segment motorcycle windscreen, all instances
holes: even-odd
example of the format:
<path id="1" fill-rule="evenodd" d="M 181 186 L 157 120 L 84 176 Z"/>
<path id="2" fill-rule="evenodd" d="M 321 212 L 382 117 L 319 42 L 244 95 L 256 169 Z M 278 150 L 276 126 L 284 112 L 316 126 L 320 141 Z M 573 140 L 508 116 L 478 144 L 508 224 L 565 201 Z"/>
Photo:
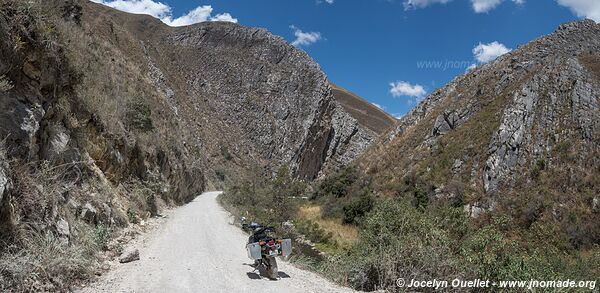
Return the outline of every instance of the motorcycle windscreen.
<path id="1" fill-rule="evenodd" d="M 292 251 L 292 244 L 291 239 L 283 239 L 281 245 L 282 252 L 282 256 L 287 257 L 291 255 Z"/>
<path id="2" fill-rule="evenodd" d="M 247 249 L 249 259 L 258 260 L 262 258 L 261 253 L 261 247 L 258 242 L 254 243 L 247 244 Z"/>

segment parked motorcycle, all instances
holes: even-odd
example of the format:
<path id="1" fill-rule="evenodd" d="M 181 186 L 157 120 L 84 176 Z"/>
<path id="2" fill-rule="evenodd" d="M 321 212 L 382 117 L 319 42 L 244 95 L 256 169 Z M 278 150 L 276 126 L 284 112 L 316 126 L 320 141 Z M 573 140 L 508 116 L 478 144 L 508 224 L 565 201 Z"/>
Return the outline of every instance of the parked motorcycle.
<path id="1" fill-rule="evenodd" d="M 246 220 L 243 216 L 241 220 L 243 229 L 250 230 L 252 233 L 246 246 L 249 258 L 254 260 L 256 269 L 260 267 L 264 267 L 268 277 L 273 280 L 278 279 L 278 268 L 276 258 L 277 256 L 290 257 L 292 250 L 291 239 L 278 239 L 271 236 L 275 231 L 274 227 L 264 226 L 254 222 L 247 224 Z"/>

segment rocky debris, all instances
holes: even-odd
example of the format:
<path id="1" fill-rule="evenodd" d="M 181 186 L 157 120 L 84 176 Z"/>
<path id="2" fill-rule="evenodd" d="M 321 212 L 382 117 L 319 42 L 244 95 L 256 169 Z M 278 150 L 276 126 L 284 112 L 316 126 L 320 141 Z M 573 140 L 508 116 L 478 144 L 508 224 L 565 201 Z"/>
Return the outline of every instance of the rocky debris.
<path id="1" fill-rule="evenodd" d="M 73 212 L 76 213 L 80 210 L 81 206 L 81 205 L 79 202 L 72 198 L 68 198 L 66 206 Z"/>
<path id="2" fill-rule="evenodd" d="M 463 161 L 459 159 L 455 159 L 455 160 L 452 166 L 452 172 L 455 174 L 461 173 L 462 167 L 464 163 Z"/>
<path id="3" fill-rule="evenodd" d="M 83 206 L 80 214 L 80 218 L 89 223 L 95 223 L 97 216 L 98 213 L 96 209 L 92 204 L 88 202 Z"/>
<path id="4" fill-rule="evenodd" d="M 475 203 L 473 204 L 468 204 L 463 207 L 464 212 L 467 213 L 468 216 L 472 218 L 477 218 L 484 214 L 485 212 L 493 210 L 493 205 L 489 207 L 482 206 L 480 203 Z"/>
<path id="5" fill-rule="evenodd" d="M 292 222 L 288 221 L 282 223 L 282 228 L 286 230 L 293 230 L 295 226 Z"/>
<path id="6" fill-rule="evenodd" d="M 140 258 L 139 250 L 137 249 L 131 248 L 127 248 L 119 257 L 119 262 L 122 263 L 128 263 L 130 262 L 139 260 Z"/>
<path id="7" fill-rule="evenodd" d="M 69 223 L 65 220 L 63 219 L 58 220 L 55 225 L 56 226 L 57 232 L 60 236 L 64 236 L 69 237 L 71 233 L 70 232 L 70 227 Z"/>
<path id="8" fill-rule="evenodd" d="M 294 47 L 281 38 L 263 29 L 250 28 L 231 23 L 206 22 L 174 30 L 167 30 L 165 35 L 154 42 L 145 42 L 151 75 L 157 88 L 163 92 L 170 105 L 192 104 L 193 114 L 187 108 L 179 107 L 178 117 L 204 116 L 216 121 L 210 125 L 204 124 L 203 129 L 209 133 L 214 127 L 220 130 L 215 133 L 229 149 L 247 153 L 243 159 L 254 158 L 267 162 L 272 171 L 286 164 L 301 178 L 313 179 L 328 167 L 333 169 L 340 164 L 345 164 L 362 153 L 375 137 L 374 133 L 358 123 L 335 100 L 328 79 L 317 64 L 305 52 Z M 184 90 L 173 87 L 173 78 L 182 73 L 190 80 Z M 174 72 L 161 61 L 165 57 L 178 63 L 178 71 Z M 226 141 L 221 135 L 226 129 L 236 141 Z M 215 140 L 209 137 L 200 141 Z M 206 114 L 200 109 L 210 109 Z"/>
<path id="9" fill-rule="evenodd" d="M 576 148 L 572 163 L 581 167 L 573 170 L 578 171 L 598 164 L 597 156 L 600 120 L 600 53 L 600 26 L 592 21 L 584 20 L 563 25 L 554 33 L 537 39 L 511 52 L 456 78 L 448 84 L 430 95 L 400 120 L 399 125 L 382 140 L 381 150 L 389 152 L 402 152 L 409 160 L 402 166 L 393 165 L 394 171 L 404 173 L 418 167 L 423 158 L 418 152 L 426 148 L 431 156 L 441 155 L 446 150 L 451 149 L 455 164 L 445 165 L 450 174 L 457 174 L 467 165 L 473 178 L 469 185 L 475 188 L 481 188 L 489 195 L 496 194 L 502 187 L 510 188 L 517 179 L 538 172 L 536 162 L 552 162 L 558 151 L 564 155 Z M 461 140 L 444 140 L 450 133 L 455 134 Z M 374 160 L 379 167 L 390 168 L 388 163 Z M 378 166 L 367 166 L 376 171 Z M 387 157 L 379 153 L 372 156 Z M 572 174 L 571 181 L 578 179 Z M 435 178 L 441 180 L 451 178 Z"/>
<path id="10" fill-rule="evenodd" d="M 367 129 L 360 126 L 357 121 L 353 118 L 339 106 L 335 108 L 332 123 L 332 128 L 330 133 L 327 153 L 325 163 L 329 165 L 332 169 L 347 165 L 365 151 L 367 147 L 371 144 L 376 134 Z"/>
<path id="11" fill-rule="evenodd" d="M 523 87 L 520 92 L 515 92 L 513 100 L 513 105 L 505 110 L 500 127 L 492 139 L 488 153 L 490 154 L 487 160 L 484 173 L 484 187 L 487 192 L 496 190 L 498 182 L 509 174 L 518 161 L 522 145 L 528 142 L 530 138 L 529 133 L 535 117 L 534 109 L 538 100 L 539 87 L 547 81 L 545 76 L 541 76 L 533 80 L 530 84 Z"/>
<path id="12" fill-rule="evenodd" d="M 594 197 L 592 201 L 592 209 L 596 211 L 596 210 L 600 210 L 600 197 Z"/>

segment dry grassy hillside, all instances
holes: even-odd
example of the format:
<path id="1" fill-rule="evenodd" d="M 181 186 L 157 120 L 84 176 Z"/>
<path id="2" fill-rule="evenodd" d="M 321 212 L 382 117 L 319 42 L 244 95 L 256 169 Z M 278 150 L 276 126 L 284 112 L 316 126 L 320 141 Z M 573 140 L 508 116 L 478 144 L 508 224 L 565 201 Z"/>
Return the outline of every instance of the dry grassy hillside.
<path id="1" fill-rule="evenodd" d="M 127 14 L 86 0 L 34 1 L 0 0 L 0 291 L 65 291 L 76 280 L 82 280 L 102 271 L 101 261 L 117 256 L 122 246 L 113 239 L 128 240 L 148 217 L 155 216 L 166 206 L 186 203 L 206 189 L 226 186 L 245 175 L 270 177 L 281 165 L 289 166 L 294 178 L 312 179 L 326 170 L 333 170 L 357 157 L 373 140 L 373 133 L 361 125 L 335 102 L 326 76 L 308 55 L 266 31 L 228 23 L 202 23 L 187 27 L 172 28 L 149 16 Z"/>
<path id="2" fill-rule="evenodd" d="M 395 124 L 397 120 L 381 109 L 364 99 L 344 89 L 332 84 L 332 91 L 335 98 L 352 117 L 353 117 L 363 126 L 378 134 L 381 134 L 391 129 Z"/>

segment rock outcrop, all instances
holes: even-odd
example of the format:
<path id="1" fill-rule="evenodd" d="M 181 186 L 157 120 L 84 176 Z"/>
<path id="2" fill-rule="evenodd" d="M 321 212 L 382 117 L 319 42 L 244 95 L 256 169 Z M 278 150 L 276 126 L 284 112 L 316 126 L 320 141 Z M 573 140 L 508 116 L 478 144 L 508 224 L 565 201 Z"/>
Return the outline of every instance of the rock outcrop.
<path id="1" fill-rule="evenodd" d="M 429 96 L 399 122 L 398 126 L 387 135 L 362 158 L 362 166 L 381 180 L 380 185 L 391 184 L 390 180 L 397 180 L 408 174 L 417 174 L 426 178 L 436 186 L 443 186 L 452 181 L 466 183 L 468 197 L 482 201 L 469 204 L 489 209 L 495 207 L 495 203 L 516 194 L 533 193 L 569 194 L 584 202 L 591 202 L 589 196 L 599 192 L 595 179 L 600 173 L 600 99 L 600 26 L 589 19 L 562 25 L 553 33 L 535 40 L 492 62 L 478 67 L 459 77 Z"/>
<path id="2" fill-rule="evenodd" d="M 7 157 L 14 164 L 6 169 L 18 169 L 20 179 L 18 183 L 16 209 L 34 221 L 58 222 L 66 211 L 73 217 L 93 225 L 123 224 L 141 214 L 156 215 L 157 203 L 186 203 L 210 185 L 222 187 L 246 175 L 270 176 L 286 164 L 298 178 L 311 180 L 323 173 L 349 163 L 368 147 L 377 133 L 357 121 L 335 100 L 327 77 L 307 54 L 265 30 L 221 22 L 207 22 L 186 27 L 172 28 L 149 16 L 128 14 L 86 0 L 65 0 L 40 3 L 5 2 L 0 17 L 0 139 L 4 141 Z M 0 165 L 0 201 L 7 207 L 10 181 Z M 33 206 L 24 200 L 30 200 L 41 206 Z M 44 195 L 45 201 L 36 200 Z"/>

